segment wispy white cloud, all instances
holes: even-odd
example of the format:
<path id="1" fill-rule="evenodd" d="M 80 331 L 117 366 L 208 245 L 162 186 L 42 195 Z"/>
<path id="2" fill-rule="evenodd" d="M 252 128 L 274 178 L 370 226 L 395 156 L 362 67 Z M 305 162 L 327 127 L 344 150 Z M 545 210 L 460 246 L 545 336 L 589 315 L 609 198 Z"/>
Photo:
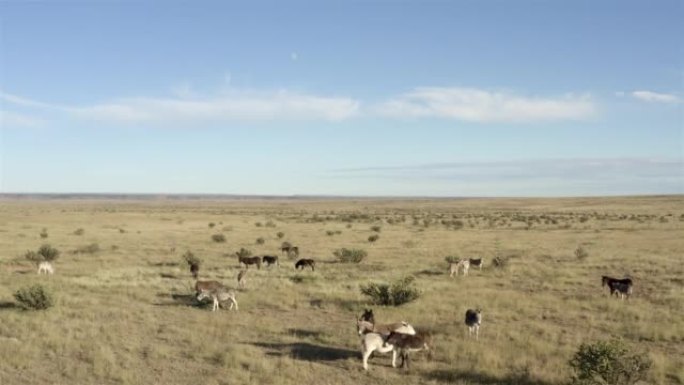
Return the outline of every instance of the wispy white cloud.
<path id="1" fill-rule="evenodd" d="M 0 126 L 5 127 L 36 127 L 41 126 L 45 123 L 43 120 L 32 116 L 17 113 L 9 111 L 0 110 Z"/>
<path id="2" fill-rule="evenodd" d="M 667 103 L 671 104 L 684 102 L 679 96 L 674 94 L 662 93 L 644 90 L 638 90 L 630 93 L 632 97 L 642 101 L 660 103 Z"/>
<path id="3" fill-rule="evenodd" d="M 359 112 L 359 102 L 351 98 L 321 96 L 284 90 L 270 91 L 230 90 L 215 96 L 201 97 L 193 91 L 189 85 L 182 85 L 174 89 L 175 97 L 159 98 L 144 97 L 126 98 L 94 104 L 82 105 L 59 105 L 40 102 L 5 93 L 0 93 L 0 99 L 19 106 L 56 110 L 75 118 L 108 121 L 118 123 L 147 123 L 176 124 L 204 122 L 255 121 L 284 120 L 316 120 L 339 121 L 356 116 Z"/>
<path id="4" fill-rule="evenodd" d="M 421 87 L 386 101 L 375 108 L 376 112 L 382 116 L 404 118 L 441 118 L 477 122 L 524 122 L 547 121 L 578 120 L 587 119 L 595 113 L 596 108 L 590 96 L 586 95 L 569 95 L 553 98 L 525 97 L 506 92 L 495 92 L 474 88 L 446 87 Z"/>

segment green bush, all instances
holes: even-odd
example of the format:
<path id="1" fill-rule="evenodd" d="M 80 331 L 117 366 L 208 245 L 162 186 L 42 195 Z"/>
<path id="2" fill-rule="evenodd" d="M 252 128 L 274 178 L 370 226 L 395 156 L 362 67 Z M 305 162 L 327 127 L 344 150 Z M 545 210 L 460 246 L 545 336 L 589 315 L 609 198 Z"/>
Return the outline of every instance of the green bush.
<path id="1" fill-rule="evenodd" d="M 454 255 L 445 257 L 445 261 L 450 264 L 452 263 L 456 263 L 460 261 L 460 258 L 457 256 L 452 256 Z"/>
<path id="2" fill-rule="evenodd" d="M 586 259 L 589 255 L 587 251 L 581 246 L 578 246 L 574 253 L 575 253 L 576 258 L 580 260 Z"/>
<path id="3" fill-rule="evenodd" d="M 629 350 L 621 340 L 612 340 L 610 341 L 600 341 L 593 344 L 582 344 L 569 363 L 573 371 L 570 383 L 574 385 L 632 385 L 645 380 L 652 365 L 651 359 L 644 353 L 630 354 Z"/>
<path id="4" fill-rule="evenodd" d="M 362 294 L 368 296 L 374 304 L 386 306 L 399 306 L 417 299 L 420 295 L 420 291 L 413 286 L 414 280 L 414 276 L 407 276 L 390 284 L 382 283 L 384 284 L 370 283 L 366 285 L 361 285 L 360 289 Z"/>
<path id="5" fill-rule="evenodd" d="M 265 239 L 262 237 L 260 237 L 256 239 L 256 244 L 261 245 L 263 245 L 265 243 Z"/>
<path id="6" fill-rule="evenodd" d="M 74 250 L 75 255 L 76 254 L 92 254 L 97 252 L 100 251 L 100 247 L 98 243 L 91 243 L 91 244 L 83 246 L 80 247 Z"/>
<path id="7" fill-rule="evenodd" d="M 334 251 L 333 253 L 336 258 L 341 262 L 346 263 L 360 263 L 367 256 L 367 252 L 362 249 L 352 249 L 342 248 Z"/>
<path id="8" fill-rule="evenodd" d="M 56 249 L 47 244 L 40 247 L 37 251 L 29 251 L 25 254 L 25 258 L 33 262 L 39 263 L 45 261 L 50 262 L 54 261 L 59 258 L 60 252 Z"/>
<path id="9" fill-rule="evenodd" d="M 242 248 L 237 252 L 235 254 L 238 258 L 242 257 L 244 258 L 249 257 L 253 254 L 252 253 L 250 250 L 243 248 Z"/>
<path id="10" fill-rule="evenodd" d="M 208 225 L 209 228 L 211 228 L 215 227 L 215 223 L 213 222 L 209 222 Z"/>
<path id="11" fill-rule="evenodd" d="M 375 234 L 368 237 L 368 242 L 372 243 L 376 242 L 379 238 L 379 235 Z"/>
<path id="12" fill-rule="evenodd" d="M 46 288 L 41 285 L 34 285 L 34 286 L 23 288 L 14 293 L 14 297 L 17 301 L 20 307 L 26 310 L 44 310 L 54 306 L 54 299 L 51 293 Z"/>
<path id="13" fill-rule="evenodd" d="M 285 233 L 281 231 L 281 232 L 276 233 L 276 235 L 278 239 L 282 239 L 284 237 Z"/>
<path id="14" fill-rule="evenodd" d="M 82 228 L 78 228 L 78 229 L 74 231 L 74 235 L 80 236 L 84 234 L 85 232 L 86 231 Z"/>
<path id="15" fill-rule="evenodd" d="M 376 225 L 371 227 L 371 230 L 375 232 L 381 232 L 381 226 Z"/>
<path id="16" fill-rule="evenodd" d="M 218 243 L 222 243 L 226 242 L 226 238 L 225 235 L 221 234 L 213 234 L 211 238 L 212 238 L 213 241 Z"/>

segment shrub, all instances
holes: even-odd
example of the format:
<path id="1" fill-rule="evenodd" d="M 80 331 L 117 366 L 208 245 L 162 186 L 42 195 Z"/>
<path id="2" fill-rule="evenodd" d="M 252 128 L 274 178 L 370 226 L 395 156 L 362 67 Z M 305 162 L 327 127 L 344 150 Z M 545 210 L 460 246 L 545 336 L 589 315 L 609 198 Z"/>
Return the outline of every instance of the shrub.
<path id="1" fill-rule="evenodd" d="M 218 243 L 222 243 L 226 242 L 226 238 L 225 235 L 218 233 L 220 234 L 213 234 L 211 237 L 213 241 Z"/>
<path id="2" fill-rule="evenodd" d="M 413 286 L 414 278 L 413 276 L 407 276 L 390 284 L 382 283 L 384 284 L 370 283 L 366 285 L 361 285 L 360 289 L 362 294 L 369 296 L 371 300 L 374 304 L 388 306 L 398 306 L 412 301 L 416 299 L 420 296 L 420 291 Z"/>
<path id="3" fill-rule="evenodd" d="M 242 257 L 243 258 L 249 257 L 253 254 L 252 253 L 250 250 L 243 248 L 242 248 L 237 252 L 235 254 L 238 258 Z"/>
<path id="4" fill-rule="evenodd" d="M 261 245 L 263 245 L 265 243 L 265 239 L 262 237 L 260 237 L 256 239 L 256 244 Z"/>
<path id="5" fill-rule="evenodd" d="M 261 227 L 264 225 L 260 222 L 256 222 L 255 225 L 257 227 Z"/>
<path id="6" fill-rule="evenodd" d="M 451 255 L 453 256 L 447 256 L 445 257 L 445 261 L 450 264 L 452 263 L 456 263 L 460 261 L 460 258 L 457 256 Z"/>
<path id="7" fill-rule="evenodd" d="M 352 249 L 342 248 L 334 251 L 333 253 L 336 258 L 341 262 L 346 263 L 360 263 L 367 255 L 367 251 L 360 249 Z"/>
<path id="8" fill-rule="evenodd" d="M 44 238 L 48 238 L 47 228 L 43 228 L 40 234 L 39 234 L 41 238 L 46 239 Z"/>
<path id="9" fill-rule="evenodd" d="M 208 225 L 209 228 L 211 228 L 215 227 L 215 223 L 213 222 L 209 222 Z"/>
<path id="10" fill-rule="evenodd" d="M 497 256 L 493 258 L 492 263 L 495 268 L 504 269 L 508 267 L 508 265 L 510 257 L 507 257 Z"/>
<path id="11" fill-rule="evenodd" d="M 75 230 L 73 234 L 79 236 L 83 235 L 84 233 L 85 232 L 83 228 L 77 228 L 79 229 Z"/>
<path id="12" fill-rule="evenodd" d="M 569 363 L 574 373 L 571 378 L 571 384 L 576 385 L 631 385 L 646 379 L 648 373 L 653 363 L 646 354 L 640 353 L 630 354 L 629 350 L 620 339 L 610 341 L 600 341 L 593 344 L 582 344 Z"/>
<path id="13" fill-rule="evenodd" d="M 379 238 L 379 235 L 375 234 L 368 237 L 368 242 L 372 243 L 376 242 Z"/>
<path id="14" fill-rule="evenodd" d="M 578 246 L 575 251 L 574 253 L 577 258 L 577 259 L 582 260 L 588 257 L 589 255 L 587 251 L 581 246 Z"/>
<path id="15" fill-rule="evenodd" d="M 50 262 L 54 261 L 59 257 L 60 253 L 56 248 L 54 248 L 47 244 L 40 246 L 37 252 L 32 251 L 28 251 L 25 255 L 26 259 L 37 263 L 45 261 Z"/>
<path id="16" fill-rule="evenodd" d="M 371 230 L 375 232 L 381 232 L 381 226 L 376 225 L 371 227 Z"/>
<path id="17" fill-rule="evenodd" d="M 265 227 L 274 228 L 276 227 L 276 224 L 271 220 L 270 220 L 266 222 Z"/>
<path id="18" fill-rule="evenodd" d="M 123 234 L 124 232 L 125 234 L 126 230 L 122 228 L 119 228 L 119 233 Z"/>
<path id="19" fill-rule="evenodd" d="M 335 231 L 331 230 L 327 230 L 326 233 L 326 235 L 331 236 L 335 235 Z"/>
<path id="20" fill-rule="evenodd" d="M 75 255 L 76 254 L 92 254 L 97 252 L 101 250 L 98 243 L 91 243 L 93 244 L 86 245 L 78 248 L 74 250 Z"/>
<path id="21" fill-rule="evenodd" d="M 54 306 L 54 299 L 50 291 L 41 285 L 34 285 L 34 286 L 23 288 L 14 293 L 14 296 L 20 307 L 26 310 L 44 310 Z"/>
<path id="22" fill-rule="evenodd" d="M 187 251 L 187 252 L 183 254 L 182 258 L 188 265 L 193 276 L 193 278 L 197 279 L 200 266 L 202 262 L 202 260 L 198 257 L 194 255 L 191 251 Z"/>
<path id="23" fill-rule="evenodd" d="M 281 232 L 276 233 L 276 235 L 278 239 L 282 239 L 284 236 L 285 235 L 284 232 L 281 231 Z"/>

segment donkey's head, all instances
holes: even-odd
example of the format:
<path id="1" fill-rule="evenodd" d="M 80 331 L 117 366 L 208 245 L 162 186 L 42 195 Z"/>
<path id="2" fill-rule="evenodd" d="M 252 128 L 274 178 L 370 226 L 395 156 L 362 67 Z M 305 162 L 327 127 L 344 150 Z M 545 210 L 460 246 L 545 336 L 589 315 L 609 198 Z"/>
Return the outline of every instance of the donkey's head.
<path id="1" fill-rule="evenodd" d="M 375 323 L 373 311 L 372 309 L 364 309 L 364 311 L 362 315 L 360 316 L 359 320 L 367 321 L 374 324 Z"/>
<path id="2" fill-rule="evenodd" d="M 367 321 L 359 319 L 358 321 L 357 319 L 357 331 L 359 335 L 363 335 L 365 334 L 373 331 L 373 324 Z"/>

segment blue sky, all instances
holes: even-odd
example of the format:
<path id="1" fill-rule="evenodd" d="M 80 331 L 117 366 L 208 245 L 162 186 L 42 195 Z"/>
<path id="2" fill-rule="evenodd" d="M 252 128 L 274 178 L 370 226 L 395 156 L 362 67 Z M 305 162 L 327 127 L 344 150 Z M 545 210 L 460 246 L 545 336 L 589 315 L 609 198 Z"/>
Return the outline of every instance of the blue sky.
<path id="1" fill-rule="evenodd" d="M 228 2 L 60 2 L 0 2 L 0 192 L 85 192 L 459 196 L 562 196 L 684 193 L 684 4 L 680 1 L 362 1 Z"/>

